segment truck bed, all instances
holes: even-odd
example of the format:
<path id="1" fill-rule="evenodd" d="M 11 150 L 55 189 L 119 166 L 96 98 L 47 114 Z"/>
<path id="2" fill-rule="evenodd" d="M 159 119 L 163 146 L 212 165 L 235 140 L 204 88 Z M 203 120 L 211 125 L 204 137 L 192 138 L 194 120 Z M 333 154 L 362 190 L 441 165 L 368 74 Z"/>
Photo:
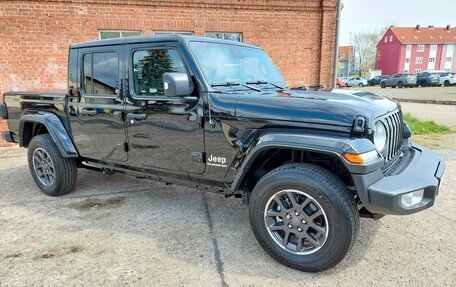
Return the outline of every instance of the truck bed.
<path id="1" fill-rule="evenodd" d="M 47 110 L 52 112 L 59 116 L 65 124 L 66 120 L 66 100 L 67 98 L 65 93 L 47 92 L 8 92 L 4 93 L 4 103 L 7 107 L 2 110 L 6 110 L 6 115 L 2 114 L 1 116 L 7 119 L 8 126 L 12 139 L 17 142 L 19 134 L 19 127 L 21 115 L 27 110 Z"/>

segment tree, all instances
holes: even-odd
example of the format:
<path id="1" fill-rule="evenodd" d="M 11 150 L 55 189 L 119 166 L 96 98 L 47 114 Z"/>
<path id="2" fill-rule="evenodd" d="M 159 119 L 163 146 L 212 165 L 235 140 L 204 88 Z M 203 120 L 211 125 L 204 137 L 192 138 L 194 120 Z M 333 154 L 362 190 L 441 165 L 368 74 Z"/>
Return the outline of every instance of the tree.
<path id="1" fill-rule="evenodd" d="M 138 85 L 140 88 L 140 93 L 151 94 L 163 94 L 163 74 L 167 72 L 175 72 L 173 59 L 169 54 L 169 50 L 163 49 L 159 49 L 155 50 L 150 50 L 147 56 L 139 60 L 137 67 L 135 67 L 138 71 L 141 70 L 141 81 L 138 81 Z"/>
<path id="2" fill-rule="evenodd" d="M 368 32 L 358 33 L 354 35 L 353 40 L 354 49 L 355 55 L 355 65 L 359 70 L 359 77 L 366 73 L 371 69 L 374 69 L 375 65 L 376 53 L 376 46 L 377 44 L 390 26 L 388 25 L 374 32 Z"/>
<path id="3" fill-rule="evenodd" d="M 374 35 L 371 33 L 359 33 L 354 35 L 353 41 L 355 54 L 355 64 L 359 70 L 359 76 L 361 76 L 365 73 L 376 64 L 375 63 L 376 42 L 374 42 Z"/>

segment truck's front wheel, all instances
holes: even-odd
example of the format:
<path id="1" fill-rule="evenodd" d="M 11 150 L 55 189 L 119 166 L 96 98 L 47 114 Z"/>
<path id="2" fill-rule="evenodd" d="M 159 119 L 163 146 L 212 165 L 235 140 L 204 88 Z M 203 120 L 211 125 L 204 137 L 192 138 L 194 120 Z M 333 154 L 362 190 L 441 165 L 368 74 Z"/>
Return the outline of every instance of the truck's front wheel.
<path id="1" fill-rule="evenodd" d="M 250 204 L 250 222 L 254 233 L 260 244 L 268 254 L 281 263 L 296 269 L 311 272 L 319 272 L 333 267 L 342 260 L 353 244 L 359 227 L 359 214 L 353 198 L 342 182 L 327 170 L 318 166 L 307 164 L 290 164 L 278 168 L 265 175 L 257 184 L 252 192 Z"/>
<path id="2" fill-rule="evenodd" d="M 28 146 L 28 163 L 30 171 L 35 182 L 43 193 L 52 196 L 58 196 L 66 194 L 72 191 L 76 183 L 77 177 L 77 167 L 74 159 L 63 157 L 49 134 L 44 134 L 33 137 Z"/>

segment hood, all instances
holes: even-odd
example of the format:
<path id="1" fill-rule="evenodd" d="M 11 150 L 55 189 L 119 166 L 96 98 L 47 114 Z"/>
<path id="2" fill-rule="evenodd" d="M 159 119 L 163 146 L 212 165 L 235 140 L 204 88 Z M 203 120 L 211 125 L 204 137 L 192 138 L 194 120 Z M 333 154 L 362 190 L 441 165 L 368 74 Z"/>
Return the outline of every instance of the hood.
<path id="1" fill-rule="evenodd" d="M 220 94 L 218 98 L 218 103 L 225 102 L 224 106 L 234 108 L 231 113 L 238 118 L 248 118 L 262 120 L 273 120 L 298 122 L 338 126 L 351 127 L 356 116 L 362 116 L 366 118 L 367 127 L 371 126 L 369 122 L 373 119 L 398 109 L 398 103 L 387 98 L 369 93 L 354 95 L 346 93 L 326 92 L 322 92 L 298 90 L 287 90 L 285 91 L 265 91 L 260 93 L 252 91 L 244 91 L 236 93 L 237 97 L 233 94 Z"/>

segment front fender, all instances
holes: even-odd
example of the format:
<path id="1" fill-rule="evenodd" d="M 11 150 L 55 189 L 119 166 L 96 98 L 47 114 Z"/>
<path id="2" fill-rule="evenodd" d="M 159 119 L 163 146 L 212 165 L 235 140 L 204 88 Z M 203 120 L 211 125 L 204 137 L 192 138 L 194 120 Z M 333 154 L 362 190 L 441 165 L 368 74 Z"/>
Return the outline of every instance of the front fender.
<path id="1" fill-rule="evenodd" d="M 347 162 L 343 157 L 343 153 L 356 153 L 360 154 L 374 150 L 375 146 L 371 141 L 365 138 L 358 138 L 352 139 L 344 137 L 319 135 L 303 134 L 275 133 L 266 133 L 259 137 L 254 147 L 250 149 L 247 155 L 244 159 L 231 186 L 232 191 L 238 191 L 244 178 L 257 157 L 265 150 L 273 148 L 278 148 L 295 149 L 331 155 L 339 159 L 351 174 L 365 174 L 382 167 L 384 163 L 382 158 L 377 161 L 368 165 L 357 165 Z"/>
<path id="2" fill-rule="evenodd" d="M 29 139 L 25 133 L 25 123 L 39 123 L 44 125 L 47 129 L 53 140 L 56 144 L 63 157 L 78 157 L 79 155 L 73 143 L 71 138 L 68 133 L 58 116 L 51 112 L 44 111 L 26 110 L 21 117 L 19 127 L 19 144 L 21 147 L 28 146 Z"/>

